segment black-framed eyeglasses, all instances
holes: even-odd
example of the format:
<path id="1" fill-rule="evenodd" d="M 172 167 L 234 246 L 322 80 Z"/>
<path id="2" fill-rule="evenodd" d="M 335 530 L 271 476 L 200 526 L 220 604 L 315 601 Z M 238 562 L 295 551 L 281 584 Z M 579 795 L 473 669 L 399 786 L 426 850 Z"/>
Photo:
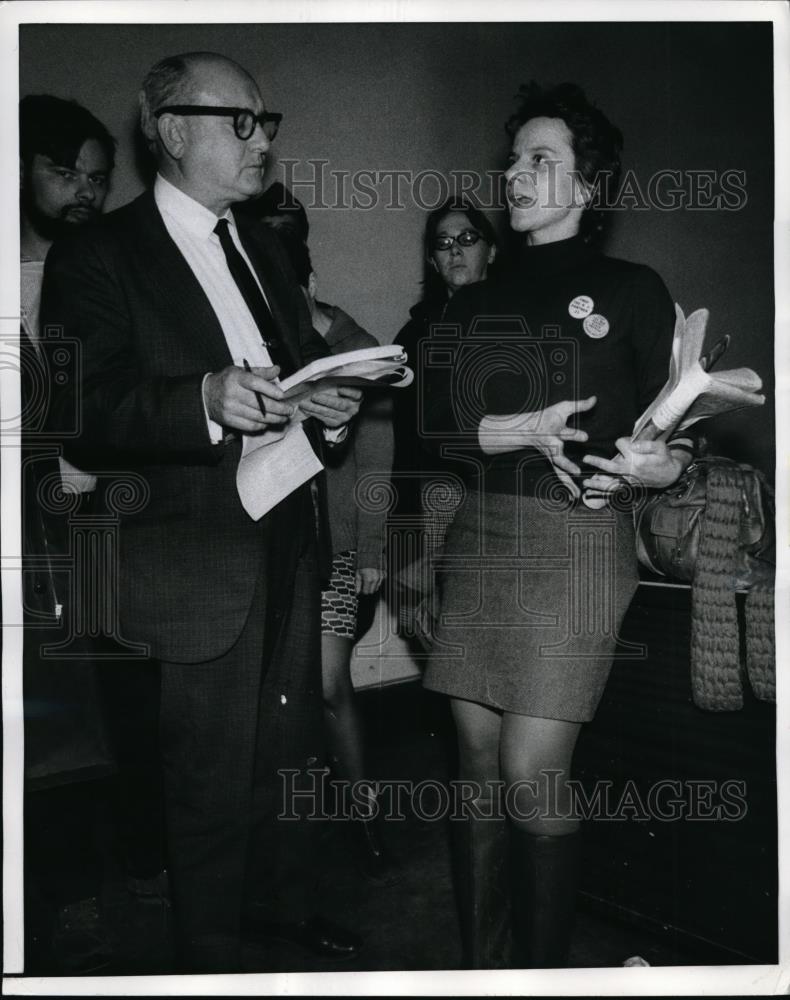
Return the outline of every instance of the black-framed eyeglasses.
<path id="1" fill-rule="evenodd" d="M 449 251 L 455 242 L 461 247 L 469 247 L 473 246 L 482 238 L 481 234 L 473 230 L 466 230 L 455 236 L 439 236 L 433 239 L 432 248 L 433 251 Z"/>
<path id="2" fill-rule="evenodd" d="M 271 112 L 265 111 L 257 115 L 251 110 L 246 108 L 182 104 L 184 105 L 170 105 L 159 108 L 153 114 L 157 118 L 166 113 L 190 116 L 217 116 L 232 117 L 235 134 L 241 140 L 249 140 L 255 131 L 257 123 L 261 125 L 267 140 L 272 141 L 276 135 L 283 117 L 282 113 Z"/>

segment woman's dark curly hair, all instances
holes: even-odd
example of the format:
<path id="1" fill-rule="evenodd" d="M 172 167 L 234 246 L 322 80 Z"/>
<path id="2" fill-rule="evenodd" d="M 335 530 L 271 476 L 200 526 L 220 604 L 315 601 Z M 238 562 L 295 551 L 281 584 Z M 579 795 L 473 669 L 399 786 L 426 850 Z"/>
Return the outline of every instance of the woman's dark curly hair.
<path id="1" fill-rule="evenodd" d="M 592 196 L 582 217 L 580 231 L 587 241 L 591 241 L 600 237 L 605 227 L 607 206 L 611 204 L 618 187 L 621 171 L 622 134 L 595 105 L 588 101 L 582 89 L 575 84 L 566 82 L 545 90 L 534 81 L 521 86 L 518 95 L 519 107 L 506 124 L 506 129 L 512 140 L 524 124 L 535 117 L 562 119 L 571 133 L 576 169 L 591 190 Z"/>

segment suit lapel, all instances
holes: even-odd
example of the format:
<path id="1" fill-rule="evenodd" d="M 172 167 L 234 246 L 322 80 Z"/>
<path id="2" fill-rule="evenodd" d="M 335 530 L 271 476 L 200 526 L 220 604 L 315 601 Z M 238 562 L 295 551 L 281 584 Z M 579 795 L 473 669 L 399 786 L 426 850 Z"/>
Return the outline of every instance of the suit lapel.
<path id="1" fill-rule="evenodd" d="M 174 318 L 174 329 L 181 328 L 197 350 L 203 349 L 212 368 L 221 368 L 233 362 L 219 321 L 203 289 L 185 259 L 168 233 L 150 190 L 138 198 L 132 224 L 133 236 L 139 251 L 139 259 L 147 273 L 147 284 L 152 295 L 157 297 Z"/>

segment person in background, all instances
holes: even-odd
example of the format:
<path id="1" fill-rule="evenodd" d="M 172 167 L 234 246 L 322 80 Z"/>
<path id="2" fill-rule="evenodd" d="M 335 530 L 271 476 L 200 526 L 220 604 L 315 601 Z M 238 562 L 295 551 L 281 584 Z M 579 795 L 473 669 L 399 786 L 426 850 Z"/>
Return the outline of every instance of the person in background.
<path id="1" fill-rule="evenodd" d="M 424 235 L 424 265 L 423 298 L 411 308 L 409 320 L 398 333 L 394 342 L 404 347 L 416 376 L 411 386 L 396 393 L 393 400 L 394 451 L 393 472 L 397 496 L 394 516 L 413 518 L 419 523 L 422 539 L 414 565 L 420 566 L 443 545 L 446 530 L 461 500 L 461 492 L 456 478 L 441 473 L 458 473 L 454 464 L 428 449 L 422 439 L 419 391 L 422 381 L 420 371 L 421 344 L 429 338 L 432 324 L 441 322 L 455 293 L 463 287 L 485 281 L 497 260 L 498 249 L 495 231 L 486 215 L 465 198 L 451 198 L 428 215 Z M 424 584 L 424 575 L 393 564 L 392 573 L 404 568 L 408 576 L 409 599 L 399 603 L 399 628 L 408 636 L 417 625 L 409 618 L 424 596 L 419 588 Z M 409 553 L 400 558 L 408 558 L 412 551 L 405 544 L 401 547 Z M 424 632 L 428 626 L 424 623 L 416 628 Z"/>
<path id="2" fill-rule="evenodd" d="M 580 859 L 579 830 L 567 781 L 579 731 L 595 714 L 608 677 L 619 628 L 638 583 L 632 511 L 619 501 L 591 510 L 581 501 L 582 488 L 611 492 L 626 478 L 648 488 L 663 488 L 676 481 L 691 459 L 689 440 L 635 444 L 628 438 L 636 418 L 658 393 L 667 376 L 675 321 L 674 303 L 660 277 L 648 267 L 602 256 L 597 244 L 605 214 L 597 200 L 618 187 L 622 135 L 576 86 L 567 83 L 547 92 L 533 84 L 522 89 L 520 107 L 509 123 L 513 154 L 506 174 L 511 228 L 524 239 L 518 259 L 504 281 L 465 287 L 452 297 L 444 318 L 461 329 L 455 360 L 429 371 L 428 424 L 438 444 L 449 442 L 467 451 L 467 494 L 447 534 L 446 551 L 459 569 L 443 573 L 437 644 L 423 677 L 426 688 L 449 696 L 457 731 L 460 775 L 477 793 L 455 825 L 458 860 L 456 874 L 466 966 L 556 967 L 567 963 Z M 480 373 L 477 398 L 458 400 L 469 379 L 456 382 L 461 364 Z"/>
<path id="3" fill-rule="evenodd" d="M 109 188 L 116 144 L 102 123 L 75 102 L 47 95 L 26 96 L 20 104 L 21 224 L 23 326 L 32 343 L 38 345 L 38 322 L 44 259 L 53 241 L 79 226 L 92 223 L 100 216 Z M 135 901 L 167 905 L 168 887 L 165 866 L 164 823 L 158 733 L 159 677 L 156 664 L 130 665 L 111 634 L 76 640 L 85 644 L 86 655 L 96 657 L 95 673 L 110 746 L 118 769 L 109 789 L 114 830 L 129 890 Z M 81 519 L 98 509 L 100 486 L 96 476 L 77 468 L 61 454 L 58 459 L 64 491 L 80 498 L 76 510 Z M 88 553 L 84 570 L 91 579 L 98 569 L 92 553 Z M 68 601 L 69 626 L 76 630 L 77 602 Z M 89 580 L 81 581 L 82 587 L 91 587 Z"/>
<path id="4" fill-rule="evenodd" d="M 89 639 L 79 643 L 80 658 L 65 660 L 46 650 L 62 641 L 62 631 L 46 627 L 71 621 L 77 581 L 66 582 L 57 558 L 68 555 L 68 521 L 56 497 L 64 489 L 79 496 L 80 514 L 91 512 L 97 481 L 58 456 L 46 436 L 42 411 L 48 404 L 52 377 L 41 354 L 39 315 L 44 262 L 54 241 L 68 231 L 90 224 L 101 214 L 114 164 L 115 142 L 103 124 L 78 103 L 49 95 L 30 95 L 20 101 L 20 175 L 21 319 L 20 341 L 23 411 L 23 566 L 25 622 L 24 665 L 26 873 L 53 912 L 50 954 L 41 957 L 62 972 L 95 971 L 108 965 L 114 948 L 101 905 L 103 865 L 96 837 L 98 812 L 107 787 L 96 779 L 114 770 Z"/>
<path id="5" fill-rule="evenodd" d="M 236 211 L 259 220 L 282 235 L 293 235 L 302 243 L 307 243 L 309 234 L 309 224 L 305 208 L 287 187 L 279 182 L 274 182 L 261 196 L 239 204 Z"/>
<path id="6" fill-rule="evenodd" d="M 359 868 L 370 880 L 389 884 L 399 877 L 399 867 L 382 840 L 374 789 L 365 753 L 365 736 L 351 678 L 350 661 L 356 634 L 359 595 L 376 595 L 384 579 L 385 512 L 378 510 L 365 498 L 388 483 L 392 462 L 393 440 L 388 395 L 378 396 L 373 392 L 367 396 L 345 446 L 327 457 L 326 476 L 329 524 L 332 542 L 332 575 L 322 594 L 321 621 L 321 657 L 325 722 L 331 766 L 336 777 L 354 786 L 369 799 L 369 808 L 352 809 L 353 851 Z M 307 247 L 295 233 L 278 230 L 310 309 L 312 323 L 333 354 L 379 346 L 377 341 L 339 307 L 317 300 L 317 280 Z"/>

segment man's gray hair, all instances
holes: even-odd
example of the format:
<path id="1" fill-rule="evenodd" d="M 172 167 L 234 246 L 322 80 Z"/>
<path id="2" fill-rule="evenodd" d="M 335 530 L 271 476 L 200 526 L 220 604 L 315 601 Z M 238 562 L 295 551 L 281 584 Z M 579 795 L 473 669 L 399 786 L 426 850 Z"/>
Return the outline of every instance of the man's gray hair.
<path id="1" fill-rule="evenodd" d="M 139 101 L 141 117 L 140 121 L 141 129 L 151 148 L 155 147 L 158 132 L 154 111 L 168 104 L 189 103 L 191 96 L 191 65 L 206 54 L 196 52 L 167 57 L 154 65 L 149 71 L 143 81 L 139 95 Z"/>

